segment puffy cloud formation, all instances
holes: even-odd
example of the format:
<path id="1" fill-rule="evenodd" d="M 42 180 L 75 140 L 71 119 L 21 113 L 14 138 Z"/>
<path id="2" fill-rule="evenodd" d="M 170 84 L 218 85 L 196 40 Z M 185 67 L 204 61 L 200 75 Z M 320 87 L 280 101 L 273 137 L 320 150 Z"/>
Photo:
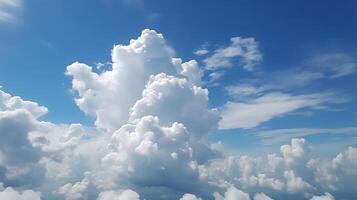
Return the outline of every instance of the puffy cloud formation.
<path id="1" fill-rule="evenodd" d="M 269 154 L 265 157 L 231 156 L 213 161 L 209 165 L 199 166 L 201 178 L 216 184 L 220 187 L 228 187 L 232 184 L 247 191 L 262 191 L 266 194 L 277 199 L 302 199 L 310 197 L 317 191 L 326 191 L 338 193 L 341 198 L 352 199 L 357 195 L 346 191 L 352 191 L 351 184 L 355 183 L 356 173 L 356 169 L 352 169 L 352 166 L 356 167 L 357 165 L 354 161 L 357 153 L 355 148 L 350 147 L 343 153 L 338 154 L 336 157 L 330 160 L 312 158 L 310 153 L 309 148 L 304 139 L 292 139 L 291 144 L 281 146 L 281 155 Z"/>
<path id="2" fill-rule="evenodd" d="M 202 87 L 202 72 L 196 61 L 183 62 L 180 58 L 175 58 L 173 50 L 167 44 L 163 36 L 151 30 L 144 30 L 139 38 L 130 41 L 129 45 L 115 45 L 112 51 L 112 68 L 96 73 L 90 66 L 76 62 L 68 66 L 66 74 L 72 77 L 72 89 L 78 93 L 74 101 L 82 111 L 96 118 L 95 127 L 87 127 L 80 124 L 57 124 L 40 120 L 47 112 L 47 108 L 40 105 L 0 91 L 0 180 L 3 184 L 0 188 L 0 199 L 44 199 L 73 200 L 92 199 L 103 200 L 172 199 L 193 200 L 204 199 L 227 200 L 300 199 L 333 198 L 332 195 L 339 199 L 356 199 L 357 194 L 352 186 L 356 184 L 357 168 L 357 150 L 353 146 L 331 159 L 312 157 L 307 141 L 303 139 L 292 139 L 290 144 L 282 145 L 279 153 L 257 156 L 229 154 L 213 148 L 208 139 L 208 135 L 217 129 L 220 115 L 216 109 L 210 107 L 208 90 Z M 249 47 L 240 47 L 245 51 Z M 310 102 L 311 107 L 316 104 Z"/>
<path id="3" fill-rule="evenodd" d="M 241 190 L 240 190 L 233 186 L 230 186 L 224 194 L 224 196 L 223 196 L 216 192 L 214 193 L 213 194 L 215 200 L 249 200 L 251 199 L 249 194 Z M 256 193 L 253 198 L 253 200 L 272 200 L 270 197 L 263 193 Z"/>
<path id="4" fill-rule="evenodd" d="M 180 199 L 181 200 L 201 200 L 201 198 L 197 198 L 196 196 L 192 194 L 187 193 L 183 195 Z"/>
<path id="5" fill-rule="evenodd" d="M 41 193 L 30 190 L 18 191 L 10 187 L 4 188 L 2 183 L 0 183 L 0 199 L 9 200 L 41 200 Z"/>
<path id="6" fill-rule="evenodd" d="M 127 122 L 130 108 L 140 98 L 141 94 L 151 75 L 162 73 L 169 75 L 184 76 L 189 81 L 196 84 L 199 82 L 203 72 L 199 69 L 196 61 L 191 61 L 184 63 L 179 59 L 174 57 L 174 51 L 167 44 L 163 36 L 152 30 L 145 29 L 139 38 L 130 41 L 129 45 L 115 45 L 112 51 L 112 69 L 98 74 L 92 71 L 92 67 L 81 63 L 76 62 L 68 66 L 66 74 L 73 77 L 72 85 L 74 90 L 78 92 L 78 98 L 76 98 L 76 103 L 83 112 L 96 117 L 96 125 L 100 128 L 104 128 L 110 131 L 114 131 Z"/>
<path id="7" fill-rule="evenodd" d="M 39 105 L 35 102 L 29 101 L 24 101 L 21 97 L 15 96 L 11 96 L 11 95 L 0 90 L 0 111 L 14 111 L 22 109 L 25 110 L 31 114 L 36 118 L 40 117 L 48 112 L 47 108 Z"/>
<path id="8" fill-rule="evenodd" d="M 202 142 L 206 135 L 195 135 L 199 132 L 194 126 L 190 127 L 190 121 L 185 121 L 185 115 L 178 112 L 178 122 L 174 121 L 174 116 L 164 112 L 155 101 L 170 102 L 172 87 L 177 91 L 182 90 L 188 100 L 188 105 L 195 104 L 195 97 L 207 103 L 206 91 L 190 84 L 184 79 L 163 74 L 159 74 L 150 78 L 141 97 L 134 105 L 139 105 L 139 102 L 145 102 L 141 110 L 157 116 L 143 114 L 131 119 L 112 134 L 100 133 L 77 124 L 65 125 L 58 125 L 37 120 L 38 112 L 33 111 L 44 107 L 20 99 L 18 105 L 37 105 L 37 107 L 20 106 L 16 109 L 10 106 L 2 106 L 0 125 L 2 135 L 9 134 L 1 142 L 1 180 L 7 188 L 2 190 L 2 195 L 12 195 L 20 199 L 28 195 L 33 199 L 40 198 L 39 190 L 43 199 L 97 199 L 128 198 L 137 199 L 141 196 L 150 199 L 180 198 L 185 199 L 213 198 L 220 199 L 273 199 L 330 198 L 329 193 L 347 199 L 352 199 L 357 195 L 351 192 L 357 176 L 356 163 L 357 150 L 351 147 L 331 160 L 311 158 L 310 149 L 304 139 L 293 139 L 290 144 L 280 146 L 281 154 L 270 154 L 265 157 L 236 156 L 218 157 L 210 155 L 215 152 Z M 215 111 L 202 107 L 202 111 L 217 121 Z M 318 191 L 329 191 L 324 196 L 316 196 Z M 180 100 L 177 107 L 180 112 L 183 106 Z M 13 98 L 11 95 L 1 92 L 9 99 Z M 156 99 L 144 93 L 162 97 Z M 133 114 L 136 107 L 134 106 L 129 115 Z M 124 190 L 129 187 L 135 190 Z M 210 190 L 212 195 L 205 192 Z M 201 120 L 194 123 L 203 123 Z M 168 117 L 162 121 L 163 116 Z"/>
<path id="9" fill-rule="evenodd" d="M 118 181 L 128 180 L 128 181 L 147 186 L 155 185 L 160 186 L 166 186 L 174 188 L 189 187 L 193 184 L 186 181 L 188 180 L 195 181 L 198 176 L 197 164 L 193 154 L 193 149 L 189 141 L 190 137 L 186 129 L 182 124 L 174 123 L 168 127 L 160 126 L 159 118 L 151 116 L 142 117 L 136 124 L 128 124 L 123 126 L 113 134 L 113 141 L 111 145 L 113 151 L 107 154 L 103 159 L 104 168 L 110 170 Z M 165 176 L 165 179 L 160 178 Z"/>
<path id="10" fill-rule="evenodd" d="M 175 122 L 183 123 L 186 127 L 192 136 L 198 139 L 205 135 L 207 133 L 216 129 L 219 118 L 218 111 L 211 109 L 207 109 L 208 103 L 208 90 L 192 85 L 185 79 L 181 79 L 161 73 L 155 76 L 152 76 L 142 93 L 142 98 L 135 103 L 130 112 L 130 121 L 134 121 L 134 120 L 144 116 L 151 115 L 158 116 L 165 125 Z"/>
<path id="11" fill-rule="evenodd" d="M 218 193 L 214 193 L 215 200 L 250 200 L 250 195 L 238 189 L 233 186 L 232 186 L 227 189 L 227 190 L 224 194 L 224 196 L 223 196 Z"/>
<path id="12" fill-rule="evenodd" d="M 329 193 L 325 193 L 324 195 L 318 196 L 314 196 L 309 200 L 334 200 L 334 197 Z"/>
<path id="13" fill-rule="evenodd" d="M 128 189 L 129 190 L 119 191 L 104 191 L 100 193 L 97 199 L 98 200 L 139 200 L 140 198 L 139 193 L 138 195 L 135 191 Z"/>
<path id="14" fill-rule="evenodd" d="M 35 184 L 33 179 L 41 177 L 41 172 L 35 169 L 39 167 L 37 164 L 41 155 L 40 151 L 36 148 L 34 146 L 29 139 L 29 132 L 37 129 L 40 125 L 36 118 L 46 113 L 47 109 L 33 102 L 23 100 L 19 97 L 14 97 L 0 90 L 0 138 L 1 136 L 0 145 L 0 181 L 3 182 L 8 181 L 16 183 L 29 184 Z"/>

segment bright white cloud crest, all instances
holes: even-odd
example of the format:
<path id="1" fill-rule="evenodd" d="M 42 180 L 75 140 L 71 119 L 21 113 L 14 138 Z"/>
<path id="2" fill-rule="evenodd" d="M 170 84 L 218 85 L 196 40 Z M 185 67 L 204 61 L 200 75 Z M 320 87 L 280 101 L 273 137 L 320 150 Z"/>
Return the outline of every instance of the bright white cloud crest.
<path id="1" fill-rule="evenodd" d="M 357 195 L 350 187 L 356 183 L 357 167 L 357 149 L 351 147 L 330 160 L 311 157 L 307 142 L 303 139 L 293 139 L 290 144 L 282 146 L 279 153 L 262 156 L 232 155 L 228 156 L 211 147 L 207 138 L 209 134 L 217 130 L 220 115 L 216 109 L 209 107 L 209 91 L 202 87 L 202 72 L 197 61 L 184 62 L 175 56 L 174 51 L 167 44 L 163 36 L 152 30 L 144 30 L 139 38 L 130 41 L 129 45 L 115 45 L 112 51 L 112 68 L 100 73 L 94 72 L 90 66 L 76 62 L 67 67 L 66 74 L 72 77 L 72 89 L 77 92 L 76 103 L 81 110 L 95 118 L 95 128 L 86 127 L 79 124 L 59 124 L 43 121 L 39 118 L 47 113 L 47 108 L 0 91 L 0 183 L 0 199 L 16 200 L 41 199 L 77 200 L 82 199 L 112 200 L 169 199 L 195 200 L 202 199 L 229 200 L 311 199 L 334 199 L 335 194 L 342 198 L 353 200 Z M 314 96 L 299 96 L 298 100 L 293 105 L 289 105 L 277 114 L 281 114 L 297 107 L 320 105 L 322 100 Z M 255 53 L 254 40 L 234 39 L 241 45 L 254 45 L 243 52 L 247 68 L 251 67 L 251 62 L 259 60 Z M 266 96 L 254 102 L 259 104 L 276 97 L 283 100 L 293 97 L 280 94 L 273 96 Z M 255 124 L 259 123 L 269 117 L 269 113 Z"/>

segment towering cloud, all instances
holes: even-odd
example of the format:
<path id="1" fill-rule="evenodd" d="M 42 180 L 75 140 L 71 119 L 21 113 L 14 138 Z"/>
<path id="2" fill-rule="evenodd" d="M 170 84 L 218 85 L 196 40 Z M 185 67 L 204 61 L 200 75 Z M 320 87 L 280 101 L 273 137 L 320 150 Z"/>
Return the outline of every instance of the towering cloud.
<path id="1" fill-rule="evenodd" d="M 181 59 L 174 58 L 174 51 L 167 44 L 163 36 L 152 30 L 144 30 L 139 38 L 130 41 L 129 45 L 115 45 L 112 51 L 112 69 L 98 74 L 92 71 L 92 67 L 76 62 L 67 67 L 66 74 L 73 77 L 73 89 L 79 93 L 76 102 L 80 109 L 86 113 L 96 117 L 96 124 L 99 128 L 103 128 L 110 131 L 114 131 L 127 122 L 129 113 L 129 108 L 140 98 L 141 94 L 151 75 L 155 75 L 160 73 L 164 73 L 168 75 L 185 76 L 194 83 L 198 83 L 202 74 L 194 60 L 186 63 L 182 63 Z"/>

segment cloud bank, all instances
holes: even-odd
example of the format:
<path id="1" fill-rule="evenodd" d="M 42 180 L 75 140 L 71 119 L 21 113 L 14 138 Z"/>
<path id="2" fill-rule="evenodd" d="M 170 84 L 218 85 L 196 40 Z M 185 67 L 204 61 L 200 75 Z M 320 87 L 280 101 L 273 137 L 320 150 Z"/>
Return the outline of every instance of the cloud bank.
<path id="1" fill-rule="evenodd" d="M 76 92 L 75 103 L 85 113 L 95 118 L 95 127 L 86 127 L 80 124 L 57 124 L 41 120 L 41 116 L 47 113 L 47 108 L 0 90 L 0 199 L 18 200 L 41 199 L 77 200 L 82 199 L 107 200 L 168 199 L 196 200 L 201 199 L 227 200 L 240 199 L 268 200 L 275 199 L 356 199 L 357 194 L 352 186 L 356 184 L 357 168 L 357 150 L 353 147 L 349 147 L 338 155 L 331 155 L 330 159 L 311 156 L 309 145 L 304 139 L 292 139 L 289 144 L 282 145 L 279 152 L 261 156 L 229 155 L 212 147 L 207 137 L 217 130 L 221 116 L 217 109 L 209 107 L 209 90 L 202 87 L 202 71 L 195 60 L 185 62 L 175 56 L 175 52 L 167 43 L 162 34 L 147 29 L 137 38 L 132 40 L 126 45 L 114 45 L 112 52 L 112 67 L 99 73 L 94 72 L 91 66 L 76 62 L 67 67 L 66 74 L 72 78 L 72 89 Z M 321 104 L 320 98 L 313 96 L 300 96 L 297 106 L 315 106 Z M 265 103 L 269 96 L 254 103 Z M 277 95 L 283 100 L 291 96 Z M 255 41 L 250 40 L 244 42 L 250 44 Z"/>

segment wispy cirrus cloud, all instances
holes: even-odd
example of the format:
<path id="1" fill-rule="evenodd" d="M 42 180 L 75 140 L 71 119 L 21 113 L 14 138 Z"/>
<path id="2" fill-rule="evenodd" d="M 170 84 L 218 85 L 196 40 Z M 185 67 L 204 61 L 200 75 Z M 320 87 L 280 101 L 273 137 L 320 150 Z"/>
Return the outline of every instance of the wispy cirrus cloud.
<path id="1" fill-rule="evenodd" d="M 304 108 L 308 108 L 317 109 L 326 104 L 327 103 L 331 103 L 335 101 L 333 95 L 326 93 L 316 93 L 312 94 L 296 95 L 285 93 L 274 92 L 272 93 L 268 93 L 259 97 L 255 98 L 250 98 L 246 100 L 234 102 L 230 101 L 224 105 L 221 113 L 222 119 L 219 124 L 219 129 L 246 128 L 253 128 L 265 122 L 272 120 L 273 118 L 280 117 L 290 112 L 298 110 Z"/>
<path id="2" fill-rule="evenodd" d="M 314 83 L 325 80 L 329 81 L 351 75 L 357 72 L 357 60 L 352 52 L 334 52 L 332 53 L 319 53 L 308 58 L 305 62 L 300 64 L 300 67 L 295 67 L 279 70 L 266 72 L 266 71 L 260 74 L 256 74 L 256 77 L 251 79 L 245 79 L 234 85 L 227 86 L 226 89 L 232 96 L 240 97 L 254 94 L 263 93 L 271 90 L 282 91 L 293 91 L 297 89 L 314 86 Z"/>
<path id="3" fill-rule="evenodd" d="M 352 53 L 346 53 L 337 52 L 333 53 L 323 53 L 317 54 L 307 59 L 308 60 L 300 65 L 303 66 L 270 72 L 265 72 L 258 74 L 253 78 L 243 80 L 234 85 L 229 85 L 225 87 L 226 92 L 234 99 L 224 105 L 222 111 L 222 118 L 220 125 L 220 129 L 243 128 L 254 128 L 277 117 L 281 117 L 288 113 L 304 108 L 308 108 L 316 110 L 337 111 L 341 111 L 341 108 L 337 108 L 331 104 L 340 104 L 349 102 L 349 97 L 337 98 L 339 91 L 329 88 L 329 92 L 322 93 L 321 90 L 327 90 L 324 88 L 319 88 L 317 83 L 323 81 L 334 81 L 335 79 L 354 74 L 357 69 L 357 62 Z M 305 94 L 296 91 L 300 91 L 303 89 Z"/>
<path id="4" fill-rule="evenodd" d="M 261 144 L 266 145 L 273 145 L 285 143 L 293 138 L 310 136 L 311 135 L 323 134 L 340 135 L 355 135 L 357 132 L 357 127 L 345 127 L 341 128 L 295 128 L 281 129 L 265 130 L 256 132 L 257 136 L 261 139 Z"/>
<path id="5" fill-rule="evenodd" d="M 357 71 L 357 62 L 356 55 L 350 54 L 351 53 L 339 52 L 333 52 L 331 53 L 324 53 L 318 54 L 308 60 L 307 63 L 313 67 L 313 69 L 321 72 L 324 73 L 325 77 L 330 78 L 338 78 L 356 73 Z"/>

